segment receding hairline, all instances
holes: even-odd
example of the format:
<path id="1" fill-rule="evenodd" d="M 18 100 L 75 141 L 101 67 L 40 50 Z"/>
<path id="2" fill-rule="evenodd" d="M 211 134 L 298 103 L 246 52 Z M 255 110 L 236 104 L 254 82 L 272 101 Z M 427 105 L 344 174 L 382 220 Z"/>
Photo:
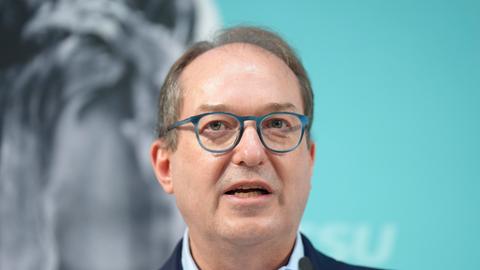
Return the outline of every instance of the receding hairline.
<path id="1" fill-rule="evenodd" d="M 186 89 L 184 84 L 185 78 L 191 71 L 190 69 L 197 63 L 212 54 L 222 53 L 228 57 L 232 56 L 232 53 L 241 54 L 243 50 L 252 51 L 261 55 L 267 59 L 273 59 L 283 68 L 279 68 L 274 72 L 281 72 L 285 71 L 287 76 L 290 76 L 295 83 L 295 85 L 301 97 L 302 93 L 301 84 L 298 77 L 288 64 L 281 58 L 274 53 L 258 45 L 246 42 L 234 42 L 232 43 L 223 44 L 219 46 L 211 48 L 199 54 L 183 68 L 178 77 L 178 90 L 180 91 L 181 99 L 185 98 L 186 91 L 192 90 L 194 89 Z M 304 110 L 305 106 L 303 98 L 301 98 L 302 108 L 297 108 Z M 183 106 L 183 102 L 181 102 L 179 108 L 181 110 Z M 284 107 L 288 109 L 292 108 L 291 106 L 282 106 Z M 283 107 L 279 105 L 272 109 Z"/>
<path id="2" fill-rule="evenodd" d="M 192 65 L 206 57 L 208 57 L 212 54 L 222 53 L 225 55 L 230 56 L 234 54 L 240 54 L 244 51 L 254 51 L 267 58 L 272 58 L 283 65 L 288 72 L 294 77 L 298 79 L 295 73 L 285 61 L 285 60 L 280 57 L 274 53 L 258 45 L 246 42 L 233 42 L 210 48 L 199 54 L 185 66 L 179 75 L 179 82 L 180 84 L 185 73 L 189 70 Z"/>

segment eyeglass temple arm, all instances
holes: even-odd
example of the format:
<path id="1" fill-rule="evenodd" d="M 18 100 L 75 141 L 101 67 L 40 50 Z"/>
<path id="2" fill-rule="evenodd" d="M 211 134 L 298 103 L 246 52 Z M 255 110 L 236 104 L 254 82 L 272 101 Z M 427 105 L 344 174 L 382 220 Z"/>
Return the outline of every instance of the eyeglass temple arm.
<path id="1" fill-rule="evenodd" d="M 170 131 L 182 125 L 183 125 L 187 124 L 191 122 L 191 123 L 196 124 L 201 116 L 193 116 L 191 117 L 190 117 L 180 121 L 178 121 L 174 123 L 167 128 L 167 131 Z"/>

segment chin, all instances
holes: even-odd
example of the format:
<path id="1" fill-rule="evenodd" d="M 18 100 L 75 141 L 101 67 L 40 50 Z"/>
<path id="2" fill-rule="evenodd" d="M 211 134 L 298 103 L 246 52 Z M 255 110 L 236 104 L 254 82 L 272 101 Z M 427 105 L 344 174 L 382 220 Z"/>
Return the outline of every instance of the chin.
<path id="1" fill-rule="evenodd" d="M 229 220 L 231 221 L 220 225 L 222 228 L 220 234 L 229 241 L 234 241 L 236 244 L 241 243 L 248 245 L 255 244 L 259 242 L 263 242 L 270 239 L 274 238 L 276 236 L 283 235 L 284 228 L 280 227 L 281 222 L 276 222 L 273 220 L 259 220 L 258 218 L 252 219 L 254 218 L 247 219 L 243 219 Z"/>

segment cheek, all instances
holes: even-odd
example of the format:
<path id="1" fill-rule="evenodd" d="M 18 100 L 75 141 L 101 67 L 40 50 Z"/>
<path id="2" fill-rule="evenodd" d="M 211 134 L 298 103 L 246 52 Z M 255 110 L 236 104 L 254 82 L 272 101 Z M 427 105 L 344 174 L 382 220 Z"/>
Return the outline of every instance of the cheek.
<path id="1" fill-rule="evenodd" d="M 196 194 L 200 191 L 210 191 L 214 190 L 214 186 L 218 179 L 221 172 L 221 168 L 223 168 L 222 159 L 216 157 L 199 146 L 195 139 L 195 143 L 185 143 L 178 147 L 172 159 L 171 167 L 172 173 L 172 180 L 174 181 L 174 185 L 182 186 L 182 191 L 188 191 L 186 192 Z"/>
<path id="2" fill-rule="evenodd" d="M 303 211 L 311 189 L 311 160 L 306 149 L 302 149 L 299 153 L 289 156 L 288 154 L 277 158 L 277 171 L 284 187 L 284 201 L 292 206 L 294 212 Z"/>
<path id="3" fill-rule="evenodd" d="M 191 219 L 195 216 L 202 215 L 207 215 L 214 210 L 218 199 L 217 182 L 222 172 L 224 162 L 223 159 L 217 157 L 185 140 L 180 143 L 171 160 L 171 167 L 173 186 L 173 192 L 177 202 L 177 205 L 186 220 Z M 194 143 L 197 144 L 196 140 Z"/>
<path id="4" fill-rule="evenodd" d="M 195 224 L 202 216 L 206 216 L 208 207 L 207 206 L 208 204 L 204 194 L 207 192 L 205 180 L 201 172 L 198 171 L 198 164 L 191 163 L 190 161 L 185 160 L 182 163 L 172 167 L 173 194 L 175 197 L 176 204 L 186 223 L 189 224 Z"/>

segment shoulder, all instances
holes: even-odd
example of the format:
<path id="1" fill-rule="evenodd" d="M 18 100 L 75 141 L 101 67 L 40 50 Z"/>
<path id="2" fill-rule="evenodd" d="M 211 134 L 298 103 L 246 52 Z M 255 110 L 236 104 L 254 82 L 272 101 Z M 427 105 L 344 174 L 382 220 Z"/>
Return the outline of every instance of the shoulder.
<path id="1" fill-rule="evenodd" d="M 170 256 L 164 264 L 159 270 L 183 270 L 181 262 L 182 244 L 182 239 L 181 239 Z"/>
<path id="2" fill-rule="evenodd" d="M 309 258 L 313 266 L 313 269 L 318 269 L 341 270 L 374 270 L 377 268 L 372 268 L 357 266 L 341 262 L 334 259 L 322 253 L 315 249 L 315 248 L 312 244 L 307 237 L 302 234 L 302 242 L 304 246 L 304 250 L 305 256 Z"/>

